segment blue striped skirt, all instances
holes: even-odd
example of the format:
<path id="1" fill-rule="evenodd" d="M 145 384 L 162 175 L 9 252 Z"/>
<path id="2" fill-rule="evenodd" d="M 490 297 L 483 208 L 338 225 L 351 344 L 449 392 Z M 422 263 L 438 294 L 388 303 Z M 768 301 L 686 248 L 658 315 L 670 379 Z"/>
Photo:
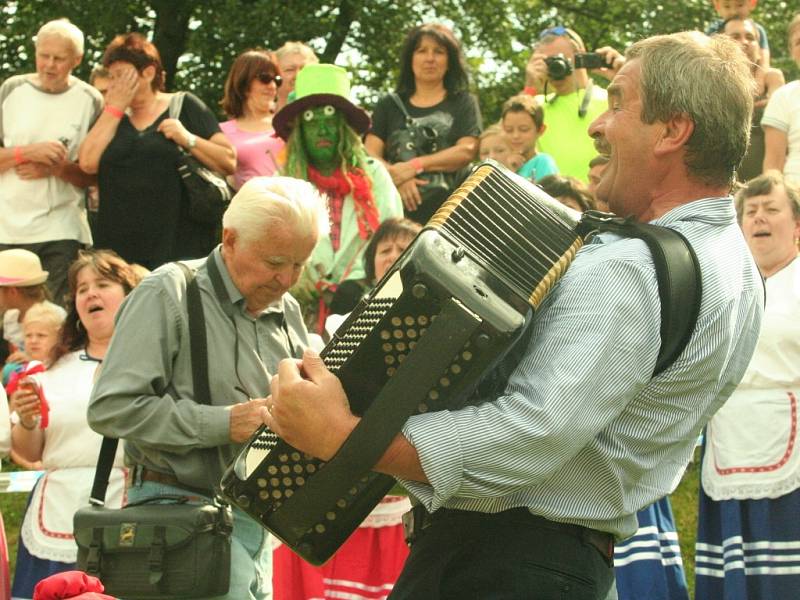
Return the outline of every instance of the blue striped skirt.
<path id="1" fill-rule="evenodd" d="M 614 563 L 617 591 L 619 600 L 689 600 L 689 596 L 682 561 L 678 539 L 669 499 L 665 497 L 637 513 L 639 528 L 634 536 L 615 545 Z"/>
<path id="2" fill-rule="evenodd" d="M 775 499 L 713 501 L 701 489 L 699 496 L 698 533 L 696 547 L 696 600 L 797 600 L 800 596 L 800 489 Z"/>

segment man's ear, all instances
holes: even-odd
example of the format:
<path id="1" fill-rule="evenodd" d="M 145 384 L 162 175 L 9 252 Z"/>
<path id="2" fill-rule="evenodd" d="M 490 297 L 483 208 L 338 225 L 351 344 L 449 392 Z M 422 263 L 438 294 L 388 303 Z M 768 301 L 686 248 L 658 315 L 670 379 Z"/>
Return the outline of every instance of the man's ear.
<path id="1" fill-rule="evenodd" d="M 658 156 L 672 153 L 678 151 L 687 145 L 690 138 L 694 131 L 695 124 L 689 115 L 685 113 L 678 113 L 662 123 L 663 127 L 659 138 L 656 142 L 654 149 L 654 153 Z"/>
<path id="2" fill-rule="evenodd" d="M 229 250 L 233 248 L 237 239 L 236 231 L 230 228 L 223 228 L 222 233 L 222 243 L 223 249 L 229 249 Z"/>

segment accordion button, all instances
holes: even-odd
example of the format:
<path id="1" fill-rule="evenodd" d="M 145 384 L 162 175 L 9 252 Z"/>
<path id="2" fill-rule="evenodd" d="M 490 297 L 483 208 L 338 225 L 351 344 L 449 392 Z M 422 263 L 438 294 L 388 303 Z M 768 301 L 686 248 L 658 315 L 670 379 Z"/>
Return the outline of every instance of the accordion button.
<path id="1" fill-rule="evenodd" d="M 416 299 L 421 299 L 427 296 L 428 292 L 427 286 L 421 283 L 416 283 L 412 288 L 412 294 Z"/>
<path id="2" fill-rule="evenodd" d="M 475 343 L 476 347 L 480 349 L 484 349 L 488 347 L 490 340 L 490 338 L 486 333 L 482 333 L 477 335 L 475 339 Z"/>

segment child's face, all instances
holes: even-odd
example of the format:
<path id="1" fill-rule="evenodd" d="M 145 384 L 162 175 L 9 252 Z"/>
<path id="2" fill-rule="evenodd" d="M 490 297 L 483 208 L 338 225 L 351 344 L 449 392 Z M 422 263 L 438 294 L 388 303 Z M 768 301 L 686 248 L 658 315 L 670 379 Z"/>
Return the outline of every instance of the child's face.
<path id="1" fill-rule="evenodd" d="M 748 17 L 757 4 L 757 0 L 714 0 L 714 6 L 719 16 L 723 19 L 727 19 L 736 16 L 744 18 Z"/>
<path id="2" fill-rule="evenodd" d="M 480 159 L 484 160 L 488 158 L 495 160 L 505 165 L 508 158 L 512 151 L 511 147 L 507 139 L 499 135 L 491 135 L 482 139 L 480 143 L 479 152 Z"/>
<path id="3" fill-rule="evenodd" d="M 527 155 L 534 148 L 539 135 L 539 132 L 532 116 L 524 111 L 515 111 L 506 113 L 502 120 L 502 126 L 511 143 L 512 150 L 518 153 Z"/>
<path id="4" fill-rule="evenodd" d="M 48 358 L 51 351 L 56 345 L 58 336 L 58 328 L 52 325 L 38 322 L 23 323 L 23 328 L 25 351 L 31 359 L 45 362 Z"/>

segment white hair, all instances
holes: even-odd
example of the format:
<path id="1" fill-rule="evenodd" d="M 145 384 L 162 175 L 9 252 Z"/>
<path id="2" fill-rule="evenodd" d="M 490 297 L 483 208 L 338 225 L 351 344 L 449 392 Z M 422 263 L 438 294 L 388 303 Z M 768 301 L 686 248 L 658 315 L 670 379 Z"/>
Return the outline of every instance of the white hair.
<path id="1" fill-rule="evenodd" d="M 224 228 L 236 231 L 243 241 L 250 242 L 263 238 L 272 226 L 279 224 L 289 225 L 298 233 L 316 232 L 318 237 L 328 234 L 329 220 L 325 197 L 321 195 L 313 185 L 306 181 L 288 177 L 272 176 L 251 178 L 244 184 L 233 198 L 223 216 L 222 223 Z"/>
<path id="2" fill-rule="evenodd" d="M 84 34 L 79 28 L 67 19 L 63 18 L 50 21 L 44 24 L 37 33 L 34 40 L 37 45 L 40 40 L 46 37 L 58 37 L 69 41 L 72 45 L 77 56 L 82 56 L 84 53 Z"/>
<path id="3" fill-rule="evenodd" d="M 319 59 L 311 48 L 302 42 L 296 41 L 288 41 L 275 52 L 276 57 L 279 61 L 286 57 L 295 54 L 301 54 L 305 59 L 307 64 L 315 64 L 319 63 Z"/>

